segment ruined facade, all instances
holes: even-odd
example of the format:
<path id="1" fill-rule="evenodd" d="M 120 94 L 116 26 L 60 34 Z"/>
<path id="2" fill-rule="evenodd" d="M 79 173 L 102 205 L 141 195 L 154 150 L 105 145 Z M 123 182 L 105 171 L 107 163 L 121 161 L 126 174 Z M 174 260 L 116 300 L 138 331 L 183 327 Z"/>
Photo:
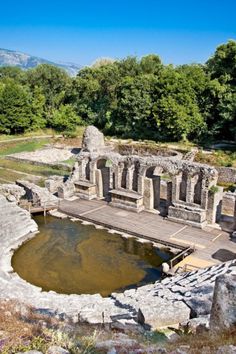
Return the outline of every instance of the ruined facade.
<path id="1" fill-rule="evenodd" d="M 142 155 L 137 153 L 137 148 L 119 151 L 115 146 L 105 145 L 103 135 L 94 127 L 88 127 L 85 131 L 82 148 L 79 154 L 70 179 L 59 188 L 59 197 L 74 195 L 87 199 L 103 199 L 114 206 L 139 212 L 143 210 L 168 216 L 168 219 L 189 224 L 198 227 L 203 227 L 208 223 L 212 224 L 216 221 L 217 207 L 220 202 L 219 193 L 216 188 L 218 174 L 215 168 L 201 164 L 183 160 L 181 155 L 173 151 L 157 151 L 155 155 L 147 152 Z"/>

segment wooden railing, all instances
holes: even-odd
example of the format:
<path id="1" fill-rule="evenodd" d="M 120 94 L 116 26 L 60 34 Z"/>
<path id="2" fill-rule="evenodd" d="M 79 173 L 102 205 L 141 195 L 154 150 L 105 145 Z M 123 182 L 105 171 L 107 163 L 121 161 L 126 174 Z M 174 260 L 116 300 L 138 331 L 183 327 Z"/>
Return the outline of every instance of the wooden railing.
<path id="1" fill-rule="evenodd" d="M 168 263 L 170 267 L 171 270 L 173 267 L 187 256 L 195 251 L 195 246 L 193 245 L 194 246 L 190 246 L 179 253 L 173 258 L 172 258 Z"/>
<path id="2" fill-rule="evenodd" d="M 38 213 L 43 212 L 44 215 L 46 215 L 46 212 L 51 209 L 58 209 L 60 201 L 58 200 L 57 202 L 53 202 L 49 200 L 42 203 L 34 204 L 33 202 L 35 201 L 28 199 L 26 200 L 21 200 L 19 204 L 20 207 L 27 210 L 31 213 Z"/>

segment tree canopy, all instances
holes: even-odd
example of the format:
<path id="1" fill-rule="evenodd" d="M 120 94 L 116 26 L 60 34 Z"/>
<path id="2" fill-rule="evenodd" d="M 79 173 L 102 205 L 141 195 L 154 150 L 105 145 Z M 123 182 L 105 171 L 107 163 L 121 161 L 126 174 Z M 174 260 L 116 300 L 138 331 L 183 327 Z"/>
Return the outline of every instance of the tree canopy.
<path id="1" fill-rule="evenodd" d="M 140 58 L 128 57 L 121 60 L 114 60 L 107 58 L 98 59 L 91 67 L 84 67 L 75 78 L 69 77 L 63 70 L 46 64 L 40 65 L 34 69 L 23 71 L 19 68 L 7 67 L 0 68 L 0 133 L 18 133 L 50 126 L 60 131 L 73 131 L 78 124 L 93 124 L 108 134 L 139 139 L 168 140 L 176 141 L 186 139 L 199 142 L 204 140 L 224 138 L 230 140 L 235 140 L 236 132 L 236 41 L 231 40 L 216 48 L 215 54 L 204 64 L 196 64 L 175 66 L 163 64 L 159 56 L 152 54 Z"/>

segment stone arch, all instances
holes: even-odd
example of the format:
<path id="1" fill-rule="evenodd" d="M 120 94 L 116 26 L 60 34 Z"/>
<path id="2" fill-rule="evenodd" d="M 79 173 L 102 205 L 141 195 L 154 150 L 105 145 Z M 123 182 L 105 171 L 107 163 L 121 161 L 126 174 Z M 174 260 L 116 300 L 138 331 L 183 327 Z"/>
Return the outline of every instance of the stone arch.
<path id="1" fill-rule="evenodd" d="M 164 168 L 160 166 L 154 166 L 149 166 L 146 170 L 145 174 L 144 187 L 144 203 L 147 208 L 152 210 L 153 209 L 158 211 L 161 215 L 166 216 L 168 213 L 168 209 L 171 204 L 172 200 L 172 176 L 169 171 Z"/>

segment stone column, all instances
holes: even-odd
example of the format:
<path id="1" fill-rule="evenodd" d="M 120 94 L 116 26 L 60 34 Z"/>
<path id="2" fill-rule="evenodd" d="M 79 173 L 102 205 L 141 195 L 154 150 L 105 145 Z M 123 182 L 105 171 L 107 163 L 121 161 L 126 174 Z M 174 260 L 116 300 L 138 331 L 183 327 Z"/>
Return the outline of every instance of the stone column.
<path id="1" fill-rule="evenodd" d="M 177 175 L 172 177 L 172 202 L 174 203 L 179 201 L 180 189 L 180 184 L 182 179 L 182 175 Z"/>
<path id="2" fill-rule="evenodd" d="M 145 176 L 146 166 L 144 165 L 140 165 L 138 177 L 138 193 L 142 195 L 143 197 L 144 195 L 144 182 Z"/>
<path id="3" fill-rule="evenodd" d="M 80 168 L 80 178 L 81 180 L 85 180 L 86 178 L 86 166 L 88 162 L 88 159 L 87 158 L 83 158 L 81 161 Z"/>
<path id="4" fill-rule="evenodd" d="M 218 187 L 219 189 L 219 191 L 215 193 L 209 193 L 208 200 L 207 216 L 207 220 L 209 224 L 215 224 L 217 221 L 217 214 L 218 210 L 217 210 L 221 202 L 223 195 L 223 187 Z"/>
<path id="5" fill-rule="evenodd" d="M 97 171 L 96 166 L 96 162 L 92 161 L 91 163 L 90 161 L 90 179 L 91 183 L 96 184 L 96 169 Z"/>
<path id="6" fill-rule="evenodd" d="M 103 198 L 103 186 L 102 173 L 100 169 L 97 169 L 95 172 L 96 179 L 97 195 L 98 198 Z"/>
<path id="7" fill-rule="evenodd" d="M 160 176 L 156 176 L 151 179 L 152 183 L 153 197 L 153 204 L 152 208 L 154 209 L 158 209 L 160 206 L 160 184 L 161 180 Z"/>
<path id="8" fill-rule="evenodd" d="M 110 189 L 114 189 L 114 185 L 116 184 L 116 170 L 114 166 L 113 165 L 110 169 Z"/>
<path id="9" fill-rule="evenodd" d="M 203 210 L 207 210 L 208 204 L 208 196 L 209 190 L 207 186 L 207 185 L 206 181 L 207 182 L 205 178 L 202 178 L 202 184 L 201 201 L 201 207 Z"/>
<path id="10" fill-rule="evenodd" d="M 144 204 L 145 209 L 150 210 L 152 210 L 154 205 L 154 198 L 153 187 L 153 183 L 152 179 L 145 177 L 144 180 L 144 191 L 143 195 L 144 199 L 143 198 Z"/>
<path id="11" fill-rule="evenodd" d="M 195 181 L 193 177 L 194 176 L 188 175 L 187 179 L 186 196 L 186 202 L 189 203 L 194 203 L 194 191 Z"/>
<path id="12" fill-rule="evenodd" d="M 171 205 L 172 201 L 172 182 L 168 181 L 167 182 L 166 200 L 166 206 L 169 207 Z"/>
<path id="13" fill-rule="evenodd" d="M 123 169 L 122 164 L 121 166 L 120 164 L 116 166 L 115 169 L 115 189 L 117 189 L 121 188 L 121 184 L 122 172 Z"/>
<path id="14" fill-rule="evenodd" d="M 126 183 L 126 189 L 128 190 L 132 190 L 133 184 L 133 180 L 134 166 L 131 166 L 127 168 Z"/>

